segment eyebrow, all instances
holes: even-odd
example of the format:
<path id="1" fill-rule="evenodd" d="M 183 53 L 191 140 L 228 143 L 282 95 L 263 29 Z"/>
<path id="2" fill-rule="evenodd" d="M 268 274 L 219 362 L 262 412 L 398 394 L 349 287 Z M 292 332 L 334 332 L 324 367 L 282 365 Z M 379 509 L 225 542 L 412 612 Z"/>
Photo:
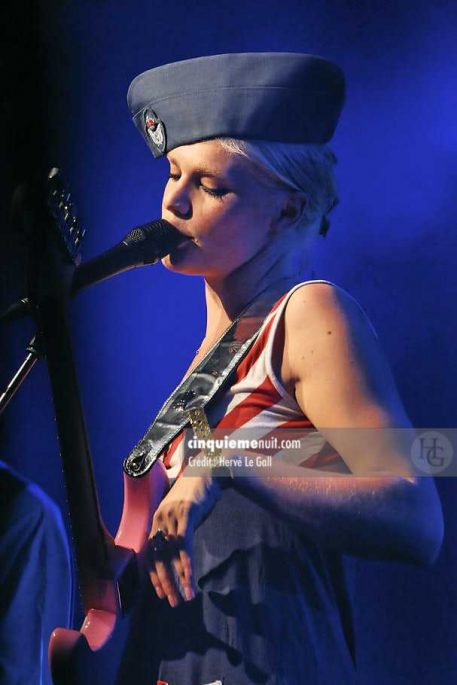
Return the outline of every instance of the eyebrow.
<path id="1" fill-rule="evenodd" d="M 226 182 L 228 179 L 225 177 L 210 170 L 210 168 L 202 166 L 200 166 L 193 169 L 192 172 L 193 174 L 210 178 Z M 168 158 L 169 163 L 175 165 L 179 167 L 178 163 L 173 157 L 169 155 Z"/>

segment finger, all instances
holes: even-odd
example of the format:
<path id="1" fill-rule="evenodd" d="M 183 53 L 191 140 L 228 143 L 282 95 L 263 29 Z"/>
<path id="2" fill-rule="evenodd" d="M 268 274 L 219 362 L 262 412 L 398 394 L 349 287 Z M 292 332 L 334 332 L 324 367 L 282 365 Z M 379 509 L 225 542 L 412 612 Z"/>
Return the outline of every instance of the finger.
<path id="1" fill-rule="evenodd" d="M 193 599 L 195 593 L 194 593 L 191 581 L 191 572 L 189 572 L 190 562 L 187 552 L 183 548 L 184 542 L 182 538 L 176 538 L 173 542 L 173 554 L 170 558 L 170 566 L 174 577 L 175 585 L 181 595 L 185 600 L 189 600 Z"/>
<path id="2" fill-rule="evenodd" d="M 181 541 L 179 556 L 180 567 L 183 575 L 182 583 L 185 590 L 185 595 L 186 599 L 191 599 L 195 596 L 196 590 L 194 581 L 193 564 L 193 544 L 194 530 L 188 510 L 182 512 L 178 524 L 178 535 Z"/>
<path id="3" fill-rule="evenodd" d="M 147 557 L 149 569 L 149 577 L 159 599 L 162 599 L 170 595 L 171 603 L 173 605 L 177 604 L 173 599 L 173 592 L 170 591 L 170 582 L 169 573 L 167 573 L 168 556 L 171 552 L 171 540 L 165 529 L 161 516 L 154 520 L 150 535 L 148 542 Z"/>
<path id="4" fill-rule="evenodd" d="M 175 511 L 169 506 L 157 510 L 153 518 L 151 530 L 149 535 L 149 539 L 153 539 L 156 533 L 160 530 L 167 536 L 176 536 L 177 533 L 178 523 Z"/>
<path id="5" fill-rule="evenodd" d="M 164 591 L 158 578 L 158 576 L 155 570 L 155 567 L 151 568 L 150 567 L 149 574 L 150 580 L 159 599 L 164 599 L 166 596 Z"/>
<path id="6" fill-rule="evenodd" d="M 155 566 L 155 570 L 157 574 L 157 578 L 161 588 L 168 600 L 170 606 L 175 607 L 180 603 L 180 597 L 176 582 L 169 562 L 163 561 L 156 561 Z"/>
<path id="7" fill-rule="evenodd" d="M 181 597 L 186 600 L 190 600 L 194 598 L 196 591 L 193 581 L 193 560 L 192 547 L 193 527 L 190 521 L 189 510 L 185 502 L 177 508 L 160 510 L 155 515 L 151 532 L 152 538 L 160 530 L 167 536 L 167 542 L 160 555 L 152 556 L 152 564 L 154 568 L 154 573 L 150 575 L 151 581 L 155 587 L 158 596 L 162 598 L 166 596 L 171 606 L 176 606 L 180 601 Z"/>
<path id="8" fill-rule="evenodd" d="M 190 584 L 193 579 L 193 569 L 192 556 L 187 548 L 183 545 L 179 552 L 180 556 L 180 561 L 185 581 Z"/>
<path id="9" fill-rule="evenodd" d="M 196 587 L 195 585 L 192 567 L 193 565 L 192 560 L 186 549 L 182 549 L 180 552 L 180 564 L 182 571 L 182 577 L 181 582 L 184 593 L 185 600 L 190 600 L 194 598 L 196 594 Z"/>

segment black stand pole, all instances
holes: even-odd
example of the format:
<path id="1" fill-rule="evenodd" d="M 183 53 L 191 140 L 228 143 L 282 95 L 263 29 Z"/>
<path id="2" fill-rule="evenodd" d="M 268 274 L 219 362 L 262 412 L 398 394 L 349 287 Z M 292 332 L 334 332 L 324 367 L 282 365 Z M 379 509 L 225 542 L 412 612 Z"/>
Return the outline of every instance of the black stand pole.
<path id="1" fill-rule="evenodd" d="M 30 342 L 26 349 L 27 349 L 28 354 L 24 361 L 15 374 L 7 386 L 4 392 L 0 396 L 0 416 L 10 401 L 27 377 L 38 360 L 43 356 L 40 350 L 37 340 L 37 335 Z"/>

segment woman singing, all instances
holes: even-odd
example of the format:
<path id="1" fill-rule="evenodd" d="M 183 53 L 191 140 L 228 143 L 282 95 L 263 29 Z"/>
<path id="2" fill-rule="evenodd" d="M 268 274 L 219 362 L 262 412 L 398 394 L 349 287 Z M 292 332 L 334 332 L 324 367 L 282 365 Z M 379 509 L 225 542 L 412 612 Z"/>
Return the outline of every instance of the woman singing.
<path id="1" fill-rule="evenodd" d="M 157 680 L 172 685 L 286 685 L 354 683 L 355 674 L 350 608 L 342 563 L 344 553 L 372 559 L 431 563 L 439 552 L 443 531 L 440 505 L 432 479 L 415 475 L 409 454 L 414 434 L 376 335 L 363 310 L 347 292 L 328 281 L 310 280 L 312 243 L 322 239 L 328 228 L 327 215 L 337 201 L 332 172 L 335 157 L 326 145 L 334 130 L 344 101 L 344 79 L 339 67 L 321 58 L 293 53 L 248 53 L 204 57 L 158 67 L 136 77 L 129 90 L 129 105 L 136 124 L 155 156 L 167 156 L 170 169 L 162 204 L 162 216 L 188 239 L 162 261 L 171 272 L 204 277 L 207 321 L 206 334 L 186 376 L 202 368 L 234 321 L 242 341 L 260 327 L 254 342 L 204 410 L 212 430 L 220 434 L 270 436 L 277 430 L 300 436 L 300 448 L 285 456 L 279 448 L 270 453 L 272 460 L 243 459 L 256 451 L 234 450 L 223 475 L 210 466 L 194 469 L 186 433 L 179 431 L 159 454 L 171 486 L 154 515 L 151 533 L 154 553 L 150 575 L 157 600 L 152 641 L 157 655 Z"/>

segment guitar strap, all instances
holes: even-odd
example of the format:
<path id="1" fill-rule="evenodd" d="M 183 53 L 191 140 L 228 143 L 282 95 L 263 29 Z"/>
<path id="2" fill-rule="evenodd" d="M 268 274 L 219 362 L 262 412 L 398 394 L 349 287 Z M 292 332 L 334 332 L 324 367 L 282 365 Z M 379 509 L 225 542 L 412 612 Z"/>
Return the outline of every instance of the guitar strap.
<path id="1" fill-rule="evenodd" d="M 162 451 L 189 422 L 188 410 L 197 406 L 201 409 L 205 408 L 219 390 L 226 387 L 238 365 L 256 340 L 265 318 L 265 303 L 262 297 L 250 303 L 233 322 L 227 330 L 209 351 L 189 376 L 182 381 L 165 402 L 145 434 L 124 461 L 124 471 L 131 477 L 143 477 L 155 463 Z"/>

